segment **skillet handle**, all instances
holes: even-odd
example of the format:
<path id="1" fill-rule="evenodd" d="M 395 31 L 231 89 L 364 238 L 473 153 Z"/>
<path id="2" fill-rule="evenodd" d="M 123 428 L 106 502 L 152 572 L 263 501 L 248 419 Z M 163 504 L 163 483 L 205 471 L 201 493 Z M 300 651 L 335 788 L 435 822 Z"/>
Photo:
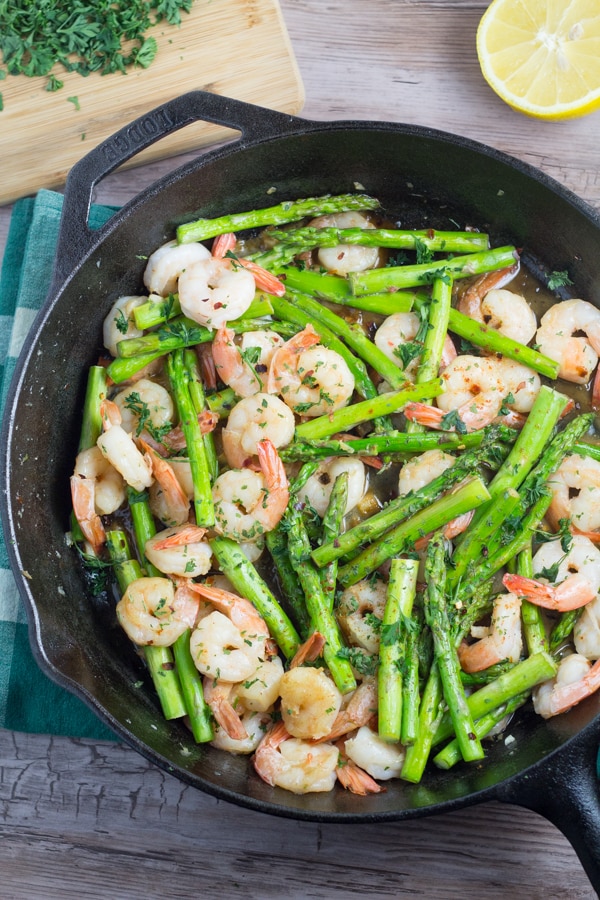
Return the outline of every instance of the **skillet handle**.
<path id="1" fill-rule="evenodd" d="M 590 729 L 568 741 L 568 752 L 559 752 L 526 773 L 511 780 L 497 792 L 497 799 L 533 810 L 546 818 L 562 832 L 572 845 L 596 893 L 600 895 L 600 788 L 598 768 L 598 727 L 594 727 L 591 740 Z"/>
<path id="2" fill-rule="evenodd" d="M 167 135 L 196 121 L 204 121 L 241 131 L 240 146 L 250 139 L 274 137 L 296 127 L 299 120 L 290 115 L 204 91 L 192 91 L 167 102 L 143 115 L 105 140 L 72 167 L 67 178 L 51 291 L 58 288 L 94 245 L 96 233 L 87 226 L 94 186 L 122 164 Z"/>

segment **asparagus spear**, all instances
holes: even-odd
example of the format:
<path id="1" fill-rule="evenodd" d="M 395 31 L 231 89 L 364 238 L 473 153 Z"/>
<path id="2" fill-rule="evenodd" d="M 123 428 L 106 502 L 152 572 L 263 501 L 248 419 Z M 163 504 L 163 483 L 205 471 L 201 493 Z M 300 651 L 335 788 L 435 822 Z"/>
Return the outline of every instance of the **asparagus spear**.
<path id="1" fill-rule="evenodd" d="M 415 595 L 418 570 L 418 561 L 411 559 L 393 559 L 391 565 L 386 604 L 381 629 L 379 655 L 378 684 L 378 735 L 385 740 L 400 741 L 402 721 L 403 678 L 402 669 L 406 651 L 405 621 L 410 616 Z"/>
<path id="2" fill-rule="evenodd" d="M 414 743 L 407 747 L 406 753 L 400 776 L 403 780 L 419 784 L 428 760 L 433 741 L 433 737 L 437 730 L 442 714 L 443 695 L 441 678 L 437 662 L 433 661 L 425 686 L 419 713 L 418 734 Z"/>
<path id="3" fill-rule="evenodd" d="M 444 277 L 446 273 L 456 280 L 512 266 L 518 258 L 518 253 L 514 247 L 506 246 L 463 256 L 454 256 L 451 260 L 443 259 L 427 263 L 367 270 L 363 272 L 350 273 L 348 277 L 352 291 L 357 296 L 361 295 L 421 286 L 429 281 L 439 273 L 437 277 Z"/>
<path id="4" fill-rule="evenodd" d="M 171 649 L 167 647 L 146 646 L 142 650 L 165 717 L 168 721 L 185 715 L 187 710 L 184 701 L 180 681 L 174 666 L 174 661 Z M 132 558 L 132 554 L 127 535 L 120 528 L 107 531 L 107 548 L 120 588 L 123 593 L 128 585 L 142 577 L 143 573 L 138 562 Z"/>
<path id="5" fill-rule="evenodd" d="M 465 761 L 472 761 L 480 759 L 485 755 L 474 726 L 473 718 L 469 709 L 460 676 L 460 665 L 455 647 L 451 637 L 450 625 L 445 597 L 446 569 L 444 542 L 442 535 L 438 533 L 432 539 L 428 548 L 426 562 L 426 594 L 425 613 L 427 622 L 433 633 L 435 657 L 441 677 L 443 693 L 462 756 Z"/>
<path id="6" fill-rule="evenodd" d="M 557 664 L 549 654 L 543 652 L 539 652 L 518 663 L 507 672 L 501 675 L 494 681 L 482 687 L 467 698 L 467 702 L 472 717 L 476 720 L 506 703 L 516 696 L 528 691 L 537 684 L 550 679 L 556 674 Z M 453 727 L 450 715 L 445 713 L 438 727 L 433 739 L 433 745 L 438 744 L 452 736 Z"/>
<path id="7" fill-rule="evenodd" d="M 475 733 L 479 739 L 483 738 L 500 722 L 507 716 L 512 714 L 530 698 L 530 691 L 525 691 L 508 700 L 507 703 L 484 715 L 475 721 L 474 726 Z M 432 760 L 438 768 L 449 769 L 463 759 L 458 741 L 455 737 Z"/>
<path id="8" fill-rule="evenodd" d="M 356 683 L 349 661 L 338 655 L 343 643 L 338 624 L 323 590 L 319 573 L 310 559 L 310 543 L 299 510 L 289 509 L 287 514 L 288 540 L 290 560 L 298 576 L 304 592 L 313 630 L 321 633 L 326 639 L 323 655 L 332 677 L 341 693 L 345 694 L 355 689 Z"/>
<path id="9" fill-rule="evenodd" d="M 188 373 L 185 366 L 183 351 L 179 350 L 167 356 L 167 371 L 178 411 L 180 423 L 184 433 L 191 470 L 194 490 L 194 506 L 197 526 L 210 528 L 215 522 L 209 465 L 195 407 L 190 394 Z"/>
<path id="10" fill-rule="evenodd" d="M 193 661 L 190 650 L 191 629 L 187 629 L 175 642 L 171 648 L 184 706 L 188 716 L 192 733 L 197 743 L 211 742 L 214 736 L 210 707 L 205 703 L 201 677 Z M 128 488 L 128 498 L 138 550 L 149 576 L 162 576 L 161 572 L 150 563 L 145 556 L 144 548 L 147 542 L 156 532 L 154 520 L 145 492 L 135 492 L 132 488 Z M 146 647 L 145 655 L 151 669 L 157 668 L 154 657 L 160 657 L 160 647 Z"/>
<path id="11" fill-rule="evenodd" d="M 369 228 L 362 229 L 357 227 L 340 229 L 333 227 L 318 228 L 308 227 L 272 232 L 270 236 L 281 242 L 294 244 L 304 251 L 319 247 L 334 247 L 340 244 L 344 244 L 414 250 L 420 244 L 432 252 L 467 253 L 489 249 L 489 236 L 483 233 L 454 231 L 416 230 Z"/>
<path id="12" fill-rule="evenodd" d="M 465 434 L 450 432 L 427 432 L 410 434 L 394 431 L 383 434 L 372 434 L 367 437 L 350 440 L 332 439 L 295 441 L 279 451 L 281 458 L 286 462 L 326 458 L 330 456 L 350 456 L 359 455 L 374 456 L 384 453 L 396 453 L 410 456 L 433 449 L 449 451 L 466 449 L 480 446 L 486 436 L 490 433 L 487 428 Z M 495 429 L 495 433 L 500 441 L 511 444 L 517 436 L 517 432 L 505 426 L 488 426 Z"/>
<path id="13" fill-rule="evenodd" d="M 206 395 L 206 403 L 210 411 L 217 413 L 220 419 L 227 418 L 231 410 L 237 401 L 235 393 L 230 387 L 216 392 Z"/>
<path id="14" fill-rule="evenodd" d="M 289 289 L 342 305 L 385 315 L 389 315 L 395 312 L 406 312 L 411 310 L 417 296 L 414 292 L 399 292 L 369 295 L 362 297 L 355 297 L 346 278 L 305 269 L 299 269 L 293 266 L 276 267 L 277 273 Z"/>
<path id="15" fill-rule="evenodd" d="M 295 627 L 253 565 L 242 552 L 238 544 L 226 537 L 215 537 L 209 542 L 222 572 L 231 582 L 234 588 L 254 605 L 266 623 L 273 638 L 287 659 L 292 659 L 298 649 L 299 637 Z"/>
<path id="16" fill-rule="evenodd" d="M 483 482 L 478 478 L 473 478 L 454 492 L 440 498 L 428 507 L 386 533 L 377 541 L 345 565 L 338 570 L 338 582 L 345 587 L 352 585 L 366 577 L 388 559 L 411 548 L 416 540 L 440 528 L 453 519 L 489 500 L 489 494 Z"/>
<path id="17" fill-rule="evenodd" d="M 322 542 L 334 541 L 342 531 L 348 497 L 348 472 L 342 472 L 335 480 L 330 496 L 329 502 L 322 523 Z M 336 589 L 338 565 L 337 560 L 332 560 L 321 569 L 320 574 L 324 594 L 330 608 L 333 609 Z"/>
<path id="18" fill-rule="evenodd" d="M 283 202 L 271 207 L 218 217 L 213 219 L 202 218 L 182 225 L 177 228 L 177 243 L 187 243 L 204 240 L 226 233 L 249 229 L 260 228 L 270 225 L 279 225 L 299 220 L 307 216 L 311 217 L 350 210 L 364 210 L 377 209 L 380 205 L 378 200 L 363 194 L 347 194 L 335 196 L 328 195 L 316 198 L 310 198 Z"/>
<path id="19" fill-rule="evenodd" d="M 321 323 L 327 326 L 334 334 L 339 335 L 347 346 L 351 348 L 365 363 L 369 365 L 395 390 L 399 390 L 406 386 L 407 379 L 403 372 L 369 339 L 360 325 L 354 326 L 350 324 L 331 310 L 309 296 L 295 292 L 287 292 L 286 297 L 293 305 L 307 314 L 312 322 Z"/>
<path id="20" fill-rule="evenodd" d="M 523 623 L 525 639 L 529 656 L 536 652 L 550 650 L 544 623 L 542 608 L 523 598 L 521 608 L 521 614 Z M 530 578 L 534 576 L 532 561 L 532 544 L 531 539 L 518 556 L 517 568 L 520 575 Z"/>
<path id="21" fill-rule="evenodd" d="M 402 693 L 402 715 L 400 740 L 403 746 L 407 747 L 415 742 L 418 736 L 420 699 L 419 694 L 419 655 L 418 651 L 419 625 L 418 620 L 413 616 L 406 622 L 405 634 Z"/>
<path id="22" fill-rule="evenodd" d="M 438 375 L 442 358 L 443 349 L 447 334 L 452 294 L 452 279 L 449 277 L 445 279 L 434 278 L 426 332 L 423 344 L 416 380 L 417 384 L 429 381 Z M 406 430 L 410 433 L 425 431 L 425 427 L 415 422 L 409 422 Z M 423 402 L 431 402 L 431 397 Z"/>
<path id="23" fill-rule="evenodd" d="M 196 417 L 207 409 L 207 405 L 203 382 L 200 374 L 197 357 L 194 351 L 186 348 L 183 352 L 183 361 L 188 382 L 189 393 Z M 211 483 L 215 481 L 219 473 L 219 467 L 216 449 L 212 432 L 201 435 L 208 470 Z"/>
<path id="24" fill-rule="evenodd" d="M 440 379 L 434 381 L 409 387 L 403 390 L 389 392 L 349 405 L 330 414 L 318 417 L 299 425 L 295 432 L 297 439 L 317 439 L 331 436 L 337 432 L 345 432 L 364 422 L 368 422 L 375 418 L 401 411 L 407 403 L 419 400 L 423 397 L 436 396 L 443 392 L 443 386 Z"/>
<path id="25" fill-rule="evenodd" d="M 82 423 L 78 448 L 78 452 L 88 449 L 96 444 L 97 439 L 102 432 L 102 419 L 100 411 L 100 405 L 107 395 L 107 378 L 106 369 L 101 366 L 91 366 L 89 370 L 84 402 Z"/>

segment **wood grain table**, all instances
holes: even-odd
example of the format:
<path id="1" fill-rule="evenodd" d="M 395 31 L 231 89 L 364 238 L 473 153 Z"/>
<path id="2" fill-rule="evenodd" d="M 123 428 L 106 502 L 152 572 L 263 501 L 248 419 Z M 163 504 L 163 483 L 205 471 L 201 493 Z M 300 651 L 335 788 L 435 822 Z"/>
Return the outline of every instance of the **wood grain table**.
<path id="1" fill-rule="evenodd" d="M 495 803 L 406 823 L 338 826 L 293 822 L 243 810 L 190 789 L 120 744 L 0 732 L 0 899 L 41 900 L 72 898 L 264 898 L 271 897 L 316 898 L 367 897 L 490 898 L 494 897 L 581 898 L 595 895 L 570 845 L 554 827 L 532 812 Z M 480 140 L 537 166 L 600 209 L 600 178 L 597 167 L 600 138 L 600 114 L 566 123 L 539 123 L 510 110 L 490 91 L 480 74 L 475 51 L 475 29 L 487 3 L 471 0 L 282 0 L 282 9 L 306 88 L 305 117 L 317 119 L 377 119 L 431 126 Z M 182 157 L 115 174 L 99 186 L 99 202 L 121 203 L 182 161 Z M 10 208 L 0 209 L 0 251 L 6 238 Z"/>

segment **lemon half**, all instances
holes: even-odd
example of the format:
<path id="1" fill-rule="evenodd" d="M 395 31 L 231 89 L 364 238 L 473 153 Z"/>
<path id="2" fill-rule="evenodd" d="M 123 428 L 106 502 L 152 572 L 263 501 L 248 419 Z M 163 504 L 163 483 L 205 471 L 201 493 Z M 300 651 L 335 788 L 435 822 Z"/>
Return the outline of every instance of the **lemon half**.
<path id="1" fill-rule="evenodd" d="M 600 0 L 493 0 L 481 20 L 477 32 L 477 52 L 482 73 L 492 89 L 511 107 L 532 117 L 555 120 L 583 116 L 600 107 Z"/>

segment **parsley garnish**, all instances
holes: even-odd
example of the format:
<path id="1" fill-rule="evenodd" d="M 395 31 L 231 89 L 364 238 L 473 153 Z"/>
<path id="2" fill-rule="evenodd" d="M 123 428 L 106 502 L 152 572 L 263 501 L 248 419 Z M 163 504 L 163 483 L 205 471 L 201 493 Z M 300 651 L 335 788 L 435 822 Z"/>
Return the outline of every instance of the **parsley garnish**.
<path id="1" fill-rule="evenodd" d="M 561 287 L 573 284 L 573 282 L 570 278 L 566 269 L 561 271 L 554 271 L 549 274 L 547 285 L 550 290 L 556 290 Z"/>

